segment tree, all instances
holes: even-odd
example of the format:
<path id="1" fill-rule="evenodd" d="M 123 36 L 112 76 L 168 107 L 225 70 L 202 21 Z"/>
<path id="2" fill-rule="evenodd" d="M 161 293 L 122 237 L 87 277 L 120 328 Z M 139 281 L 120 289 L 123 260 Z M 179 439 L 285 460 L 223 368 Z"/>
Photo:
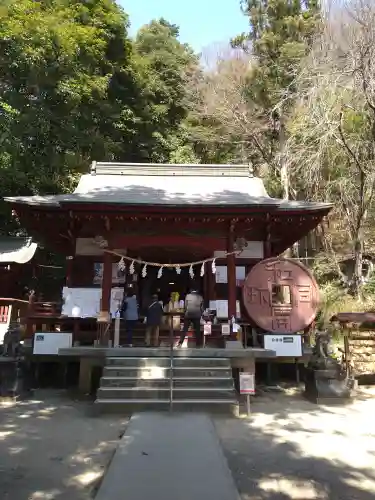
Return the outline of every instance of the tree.
<path id="1" fill-rule="evenodd" d="M 323 196 L 334 202 L 337 210 L 336 227 L 341 218 L 341 227 L 352 248 L 355 259 L 355 269 L 350 287 L 352 292 L 359 296 L 361 292 L 363 256 L 366 226 L 374 207 L 375 157 L 375 10 L 372 4 L 360 1 L 345 10 L 342 18 L 327 16 L 325 30 L 318 40 L 304 70 L 299 77 L 299 104 L 289 125 L 288 155 L 290 168 L 303 182 L 309 195 L 317 199 Z"/>
<path id="2" fill-rule="evenodd" d="M 189 46 L 178 41 L 179 32 L 178 27 L 169 23 L 163 19 L 152 21 L 140 29 L 134 41 L 134 50 L 137 69 L 143 91 L 143 97 L 142 128 L 139 146 L 143 151 L 146 158 L 153 161 L 168 162 L 176 146 L 176 141 L 182 146 L 183 139 L 180 135 L 180 126 L 187 115 L 187 102 L 186 83 L 189 75 L 198 64 L 198 59 Z"/>
<path id="3" fill-rule="evenodd" d="M 286 140 L 285 122 L 296 95 L 294 82 L 301 62 L 309 51 L 315 33 L 319 26 L 320 16 L 320 8 L 318 0 L 241 0 L 242 10 L 249 19 L 250 30 L 248 34 L 241 34 L 232 41 L 233 46 L 238 46 L 249 52 L 254 56 L 256 63 L 253 68 L 251 79 L 248 86 L 247 97 L 248 101 L 256 104 L 261 116 L 261 122 L 268 127 L 268 140 L 275 143 L 262 152 L 264 158 L 270 157 L 270 174 L 281 182 L 283 198 L 289 198 L 290 194 L 289 177 L 284 149 Z"/>
<path id="4" fill-rule="evenodd" d="M 208 70 L 203 71 L 199 68 L 194 78 L 190 83 L 191 106 L 190 121 L 191 126 L 190 131 L 191 139 L 200 155 L 205 157 L 205 161 L 245 163 L 249 162 L 256 174 L 261 174 L 264 166 L 272 163 L 273 157 L 270 150 L 271 142 L 267 139 L 268 125 L 264 118 L 263 110 L 253 101 L 248 99 L 248 89 L 251 81 L 254 68 L 254 62 L 251 57 L 241 51 L 220 51 L 215 64 L 211 61 Z"/>
<path id="5" fill-rule="evenodd" d="M 37 2 L 30 0 L 18 0 L 9 2 L 0 9 L 0 164 L 1 196 L 9 195 L 59 192 L 71 189 L 76 174 L 92 158 L 111 160 L 124 157 L 127 152 L 132 155 L 136 124 L 137 105 L 140 93 L 132 66 L 132 46 L 127 34 L 128 18 L 115 2 L 108 0 L 51 0 L 47 2 Z"/>

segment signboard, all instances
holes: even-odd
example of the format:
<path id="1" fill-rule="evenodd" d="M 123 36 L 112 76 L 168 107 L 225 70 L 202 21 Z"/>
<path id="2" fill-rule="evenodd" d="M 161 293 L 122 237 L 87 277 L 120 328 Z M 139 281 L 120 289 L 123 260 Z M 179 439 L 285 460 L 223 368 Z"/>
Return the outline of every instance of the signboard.
<path id="1" fill-rule="evenodd" d="M 34 341 L 33 354 L 42 355 L 57 355 L 60 348 L 72 348 L 72 339 L 73 335 L 72 333 L 52 332 L 41 332 L 34 334 Z"/>
<path id="2" fill-rule="evenodd" d="M 216 283 L 220 283 L 223 284 L 228 283 L 228 279 L 227 266 L 217 266 L 216 269 L 215 277 Z M 236 284 L 237 286 L 241 286 L 241 285 L 245 279 L 246 275 L 246 267 L 244 266 L 236 266 Z"/>
<path id="3" fill-rule="evenodd" d="M 227 336 L 230 335 L 230 324 L 223 323 L 221 326 L 221 332 L 223 336 Z"/>
<path id="4" fill-rule="evenodd" d="M 240 373 L 240 394 L 250 395 L 251 394 L 255 394 L 255 378 L 254 374 L 243 372 L 244 373 Z"/>
<path id="5" fill-rule="evenodd" d="M 216 283 L 227 283 L 228 280 L 227 275 L 227 266 L 216 266 L 216 268 L 215 279 Z"/>
<path id="6" fill-rule="evenodd" d="M 277 356 L 282 357 L 298 357 L 302 356 L 302 339 L 301 335 L 287 335 L 269 334 L 265 334 L 264 337 L 264 348 L 275 351 Z"/>
<path id="7" fill-rule="evenodd" d="M 119 269 L 117 263 L 113 263 L 112 266 L 112 284 L 124 284 L 126 280 L 126 276 L 125 272 Z M 94 275 L 93 284 L 97 285 L 102 283 L 103 273 L 103 263 L 95 263 L 94 266 Z"/>
<path id="8" fill-rule="evenodd" d="M 203 329 L 204 331 L 204 335 L 211 335 L 212 330 L 211 323 L 205 323 Z"/>
<path id="9" fill-rule="evenodd" d="M 100 310 L 100 306 L 102 291 L 100 288 L 75 288 L 63 287 L 63 300 L 62 315 L 70 317 L 98 317 Z M 110 311 L 113 317 L 115 315 L 117 310 L 122 301 L 124 290 L 118 287 L 111 288 Z"/>
<path id="10" fill-rule="evenodd" d="M 228 318 L 228 301 L 226 300 L 216 300 L 215 309 L 217 318 L 222 318 L 220 319 Z M 236 301 L 236 317 L 239 318 L 241 317 L 240 302 L 241 301 Z M 210 301 L 210 309 L 213 304 L 212 305 Z"/>

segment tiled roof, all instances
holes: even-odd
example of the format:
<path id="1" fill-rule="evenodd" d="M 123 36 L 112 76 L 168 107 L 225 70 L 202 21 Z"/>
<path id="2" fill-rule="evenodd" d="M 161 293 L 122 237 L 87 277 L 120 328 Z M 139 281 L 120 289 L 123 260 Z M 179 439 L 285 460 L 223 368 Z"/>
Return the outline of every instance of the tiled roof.
<path id="1" fill-rule="evenodd" d="M 5 198 L 7 202 L 33 205 L 60 206 L 65 203 L 90 203 L 126 205 L 176 206 L 191 205 L 214 206 L 267 206 L 281 209 L 292 210 L 308 209 L 313 210 L 329 209 L 331 205 L 327 204 L 317 203 L 286 201 L 269 197 L 264 186 L 262 179 L 253 176 L 248 165 L 172 165 L 150 164 L 102 163 L 94 162 L 91 167 L 91 173 L 82 175 L 76 189 L 73 194 L 49 196 L 11 197 Z"/>
<path id="2" fill-rule="evenodd" d="M 14 263 L 23 264 L 29 262 L 33 257 L 37 248 L 37 243 L 33 243 L 31 238 L 3 236 L 0 237 L 0 263 Z"/>

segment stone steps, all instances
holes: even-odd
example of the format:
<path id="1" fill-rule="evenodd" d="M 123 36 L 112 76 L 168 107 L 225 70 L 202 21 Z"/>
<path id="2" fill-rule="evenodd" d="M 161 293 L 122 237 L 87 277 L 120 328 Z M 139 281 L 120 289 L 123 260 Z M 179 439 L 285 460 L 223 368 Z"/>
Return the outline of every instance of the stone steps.
<path id="1" fill-rule="evenodd" d="M 170 357 L 137 357 L 123 356 L 121 357 L 111 357 L 107 359 L 106 367 L 146 367 L 170 367 Z M 173 366 L 176 368 L 180 367 L 199 368 L 203 367 L 226 368 L 231 367 L 226 358 L 219 358 L 199 357 L 195 358 L 187 356 L 185 357 L 179 356 L 181 357 L 173 356 Z"/>
<path id="2" fill-rule="evenodd" d="M 118 356 L 107 358 L 97 395 L 95 408 L 99 411 L 121 412 L 128 415 L 134 411 L 144 411 L 153 410 L 162 411 L 170 409 L 170 400 L 171 390 L 170 386 L 171 360 L 167 357 L 124 357 Z M 181 356 L 173 358 L 172 379 L 172 395 L 173 411 L 200 411 L 229 414 L 238 414 L 238 408 L 231 367 L 229 358 L 218 358 Z"/>
<path id="3" fill-rule="evenodd" d="M 169 378 L 158 378 L 154 379 L 133 377 L 102 377 L 101 382 L 101 387 L 105 388 L 108 387 L 132 387 L 136 386 L 162 388 L 170 388 L 170 383 Z M 231 389 L 233 386 L 233 382 L 231 378 L 227 377 L 216 377 L 212 379 L 208 377 L 183 377 L 173 376 L 173 386 L 177 388 L 180 387 L 190 387 L 195 388 L 216 386 L 219 380 L 221 387 Z"/>
<path id="4" fill-rule="evenodd" d="M 145 368 L 129 367 L 105 367 L 103 371 L 103 376 L 107 378 L 122 377 L 127 377 L 139 379 L 145 379 L 164 378 L 169 379 L 170 373 L 170 368 L 150 367 Z M 208 367 L 196 368 L 187 368 L 180 367 L 176 368 L 173 368 L 173 376 L 177 378 L 197 378 L 195 377 L 204 378 L 232 378 L 232 373 L 231 369 L 224 368 L 212 368 Z"/>
<path id="5" fill-rule="evenodd" d="M 97 396 L 98 399 L 111 399 L 115 398 L 126 399 L 156 399 L 168 397 L 170 389 L 169 387 L 162 388 L 158 387 L 149 387 L 141 385 L 142 386 L 126 387 L 101 387 L 98 389 Z M 203 387 L 199 388 L 195 387 L 173 387 L 173 394 L 174 400 L 194 399 L 195 400 L 206 400 L 218 398 L 219 399 L 233 401 L 233 393 L 231 389 L 223 389 L 220 387 Z"/>

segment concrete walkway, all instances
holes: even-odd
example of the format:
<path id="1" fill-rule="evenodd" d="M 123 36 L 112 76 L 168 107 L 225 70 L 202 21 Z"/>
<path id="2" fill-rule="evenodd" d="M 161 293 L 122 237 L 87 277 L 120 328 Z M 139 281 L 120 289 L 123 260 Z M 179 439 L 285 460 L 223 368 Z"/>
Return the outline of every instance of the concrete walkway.
<path id="1" fill-rule="evenodd" d="M 123 436 L 97 494 L 96 500 L 180 500 L 239 500 L 239 495 L 219 442 L 213 423 L 208 416 L 194 413 L 173 415 L 158 413 L 135 414 L 131 419 L 126 432 Z"/>

